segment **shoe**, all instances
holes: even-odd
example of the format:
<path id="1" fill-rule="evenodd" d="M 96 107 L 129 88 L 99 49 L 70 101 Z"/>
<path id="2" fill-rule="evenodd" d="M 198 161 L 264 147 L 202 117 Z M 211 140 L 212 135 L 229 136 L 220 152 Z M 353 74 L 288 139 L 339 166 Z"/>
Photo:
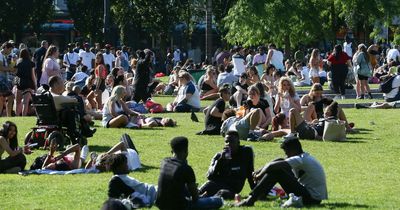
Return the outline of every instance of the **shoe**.
<path id="1" fill-rule="evenodd" d="M 290 193 L 289 195 L 289 199 L 280 207 L 287 208 L 292 207 L 297 208 L 301 208 L 305 205 L 303 205 L 302 197 L 300 196 L 296 196 L 292 193 Z"/>
<path id="2" fill-rule="evenodd" d="M 369 99 L 373 99 L 372 93 L 370 92 L 368 93 Z"/>
<path id="3" fill-rule="evenodd" d="M 84 161 L 82 162 L 85 162 L 87 157 L 89 153 L 89 149 L 87 145 L 84 145 L 81 149 L 81 154 L 80 158 Z"/>
<path id="4" fill-rule="evenodd" d="M 234 207 L 238 207 L 249 206 L 254 206 L 254 201 L 253 201 L 251 196 L 239 202 L 234 204 Z"/>
<path id="5" fill-rule="evenodd" d="M 365 106 L 366 105 L 355 103 L 355 107 L 356 109 L 360 109 L 369 108 Z"/>
<path id="6" fill-rule="evenodd" d="M 247 141 L 257 141 L 260 137 L 260 135 L 259 134 L 255 132 L 250 132 L 252 133 L 249 133 L 247 137 Z"/>
<path id="7" fill-rule="evenodd" d="M 363 94 L 359 96 L 357 96 L 357 99 L 364 99 L 364 95 Z"/>
<path id="8" fill-rule="evenodd" d="M 345 97 L 345 95 L 341 95 L 341 100 L 347 99 Z"/>

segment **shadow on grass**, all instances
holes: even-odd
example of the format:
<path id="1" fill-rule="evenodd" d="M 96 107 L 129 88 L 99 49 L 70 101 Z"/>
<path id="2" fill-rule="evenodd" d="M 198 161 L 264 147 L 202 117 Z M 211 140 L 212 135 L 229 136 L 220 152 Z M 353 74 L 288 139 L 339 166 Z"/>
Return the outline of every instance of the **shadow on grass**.
<path id="1" fill-rule="evenodd" d="M 141 172 L 145 172 L 152 169 L 159 169 L 159 167 L 152 166 L 143 164 L 140 165 L 143 167 L 135 171 Z"/>
<path id="2" fill-rule="evenodd" d="M 107 152 L 110 148 L 109 146 L 92 145 L 91 145 L 89 147 L 91 152 L 92 151 L 99 153 Z"/>
<path id="3" fill-rule="evenodd" d="M 324 203 L 319 206 L 329 209 L 344 208 L 358 209 L 363 208 L 371 208 L 374 206 L 371 206 L 363 204 L 353 204 L 345 202 L 337 202 L 333 203 Z"/>

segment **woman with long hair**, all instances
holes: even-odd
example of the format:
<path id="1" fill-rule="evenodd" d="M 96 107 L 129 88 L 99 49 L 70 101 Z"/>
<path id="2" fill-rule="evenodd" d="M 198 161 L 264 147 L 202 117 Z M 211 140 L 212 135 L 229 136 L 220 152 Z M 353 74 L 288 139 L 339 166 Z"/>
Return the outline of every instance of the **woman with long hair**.
<path id="1" fill-rule="evenodd" d="M 0 173 L 16 173 L 24 169 L 26 164 L 26 159 L 23 153 L 24 149 L 18 146 L 17 131 L 17 127 L 15 123 L 8 121 L 6 121 L 2 126 L 0 130 Z M 2 155 L 5 151 L 9 156 L 5 158 L 2 158 Z"/>
<path id="2" fill-rule="evenodd" d="M 95 88 L 95 93 L 97 105 L 97 107 L 93 107 L 99 110 L 103 109 L 102 108 L 102 94 L 104 91 L 106 87 L 105 82 L 108 72 L 104 62 L 104 58 L 102 53 L 97 53 L 95 59 L 95 83 L 96 87 Z"/>
<path id="3" fill-rule="evenodd" d="M 279 81 L 278 88 L 278 92 L 274 109 L 275 113 L 280 113 L 278 112 L 284 113 L 287 118 L 289 117 L 289 110 L 293 108 L 294 108 L 300 112 L 301 110 L 300 99 L 296 92 L 293 84 L 290 78 L 286 77 L 282 77 Z"/>
<path id="4" fill-rule="evenodd" d="M 320 67 L 321 60 L 320 55 L 320 51 L 317 49 L 313 49 L 309 63 L 310 67 L 310 71 L 309 74 L 312 80 L 312 82 L 313 84 L 318 83 L 320 83 L 319 71 Z"/>
<path id="5" fill-rule="evenodd" d="M 17 71 L 16 75 L 19 79 L 19 83 L 17 84 L 16 99 L 16 116 L 20 116 L 22 111 L 22 116 L 26 116 L 28 112 L 29 108 L 29 102 L 31 99 L 31 94 L 37 89 L 36 84 L 36 78 L 34 69 L 35 65 L 31 60 L 28 49 L 25 48 L 20 50 L 20 54 L 17 63 L 16 68 L 17 66 Z"/>
<path id="6" fill-rule="evenodd" d="M 340 45 L 336 45 L 333 52 L 328 58 L 329 63 L 331 67 L 332 75 L 332 82 L 333 88 L 336 94 L 337 94 L 334 99 L 345 99 L 345 80 L 347 76 L 348 71 L 348 67 L 351 67 L 351 59 L 344 51 L 343 53 L 342 46 Z"/>
<path id="7" fill-rule="evenodd" d="M 123 100 L 126 95 L 126 90 L 124 86 L 119 85 L 119 86 L 114 87 L 114 88 L 110 97 L 106 103 L 105 104 L 103 111 L 103 116 L 102 123 L 104 127 L 109 128 L 118 128 L 127 126 L 130 123 L 131 119 L 131 115 L 138 117 L 142 116 L 141 115 L 141 114 L 136 112 L 129 109 Z"/>
<path id="8" fill-rule="evenodd" d="M 218 93 L 218 87 L 216 83 L 217 77 L 216 73 L 211 67 L 206 70 L 206 72 L 203 82 L 201 83 L 200 84 L 201 95 L 200 96 L 202 100 L 213 100 L 217 98 L 218 98 L 219 94 Z"/>
<path id="9" fill-rule="evenodd" d="M 354 68 L 357 75 L 356 86 L 357 99 L 364 99 L 364 95 L 368 94 L 369 98 L 371 99 L 373 98 L 370 89 L 368 82 L 370 76 L 371 78 L 372 74 L 372 65 L 371 65 L 369 53 L 367 51 L 367 47 L 363 44 L 358 44 L 358 49 L 353 58 Z"/>
<path id="10" fill-rule="evenodd" d="M 40 84 L 43 85 L 43 84 L 48 85 L 48 79 L 52 76 L 60 76 L 62 79 L 61 70 L 59 63 L 58 64 L 57 60 L 59 56 L 59 52 L 57 47 L 53 45 L 50 45 L 46 52 L 45 59 L 43 63 L 42 70 L 42 74 L 40 80 Z"/>

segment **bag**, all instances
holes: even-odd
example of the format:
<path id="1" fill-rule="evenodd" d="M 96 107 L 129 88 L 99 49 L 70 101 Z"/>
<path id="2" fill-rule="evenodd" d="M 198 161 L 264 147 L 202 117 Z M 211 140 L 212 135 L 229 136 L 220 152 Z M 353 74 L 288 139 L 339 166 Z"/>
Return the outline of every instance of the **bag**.
<path id="1" fill-rule="evenodd" d="M 146 108 L 150 111 L 148 112 L 155 113 L 160 113 L 164 112 L 164 109 L 161 104 L 155 102 L 151 100 L 147 100 L 145 104 Z"/>
<path id="2" fill-rule="evenodd" d="M 35 159 L 31 166 L 30 165 L 30 170 L 32 170 L 41 169 L 46 158 L 47 158 L 47 154 L 45 154 L 36 158 Z"/>
<path id="3" fill-rule="evenodd" d="M 380 83 L 379 87 L 379 91 L 383 93 L 388 93 L 392 91 L 393 90 L 392 85 L 393 81 L 395 77 L 396 76 L 390 76 L 390 78 L 386 79 L 384 82 Z"/>
<path id="4" fill-rule="evenodd" d="M 323 136 L 323 140 L 326 141 L 345 141 L 346 139 L 346 126 L 344 121 L 336 120 L 326 120 L 325 122 Z"/>
<path id="5" fill-rule="evenodd" d="M 352 71 L 354 70 L 350 68 L 348 68 L 348 72 L 346 78 L 346 83 L 349 84 L 356 84 L 355 73 L 356 70 Z M 358 64 L 357 66 L 359 66 Z"/>

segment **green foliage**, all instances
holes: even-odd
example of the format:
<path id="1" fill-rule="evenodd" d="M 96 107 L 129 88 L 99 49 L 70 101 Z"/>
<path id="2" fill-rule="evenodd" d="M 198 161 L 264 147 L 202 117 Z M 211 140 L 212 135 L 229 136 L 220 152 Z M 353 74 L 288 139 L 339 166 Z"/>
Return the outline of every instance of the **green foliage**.
<path id="1" fill-rule="evenodd" d="M 97 0 L 68 0 L 67 5 L 70 15 L 74 21 L 74 25 L 78 31 L 88 38 L 92 39 L 94 41 L 98 41 L 102 40 L 103 19 L 104 15 L 103 1 Z"/>
<path id="2" fill-rule="evenodd" d="M 21 37 L 22 33 L 24 27 L 26 27 L 34 32 L 39 33 L 40 31 L 40 25 L 44 23 L 50 19 L 54 13 L 53 0 L 23 0 L 25 1 L 17 0 L 1 0 L 0 25 L 0 33 L 5 35 L 7 38 L 11 38 L 15 34 L 18 41 Z"/>

